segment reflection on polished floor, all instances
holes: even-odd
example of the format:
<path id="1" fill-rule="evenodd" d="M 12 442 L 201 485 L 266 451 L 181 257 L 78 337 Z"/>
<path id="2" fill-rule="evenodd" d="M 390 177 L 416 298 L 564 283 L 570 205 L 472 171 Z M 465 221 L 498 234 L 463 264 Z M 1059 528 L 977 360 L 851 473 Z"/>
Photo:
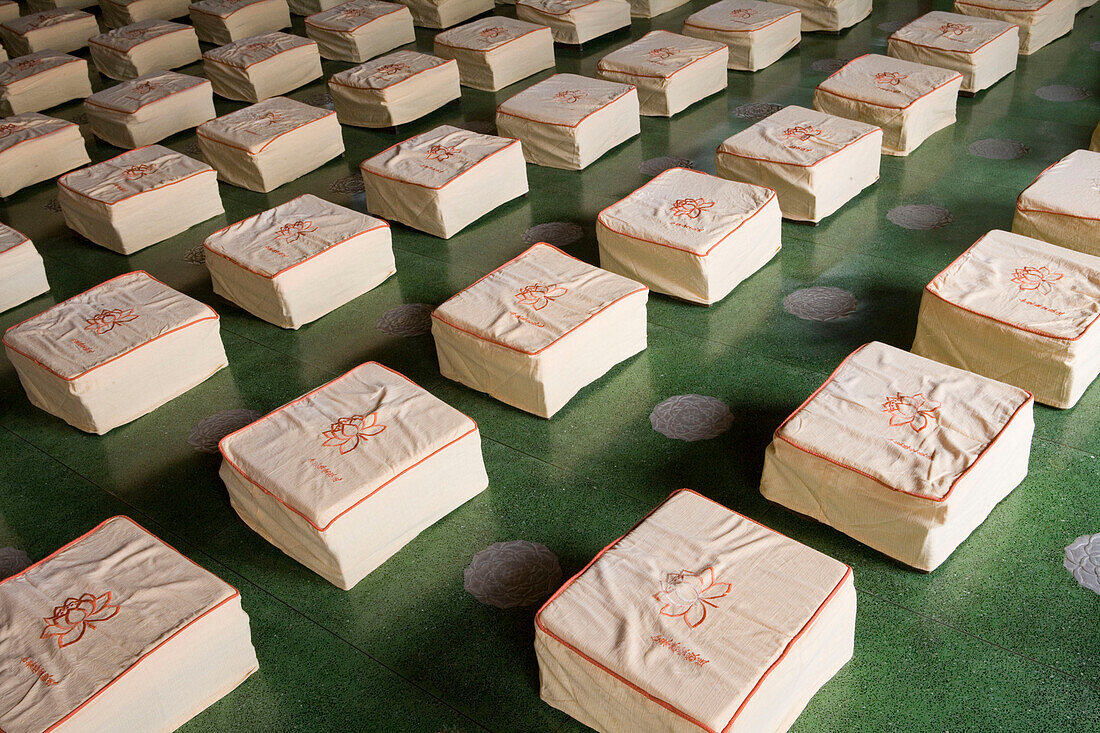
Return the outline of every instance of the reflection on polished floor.
<path id="1" fill-rule="evenodd" d="M 225 214 L 127 258 L 88 243 L 65 228 L 52 183 L 35 185 L 0 203 L 0 220 L 30 236 L 44 257 L 53 292 L 0 315 L 3 329 L 117 274 L 140 268 L 218 311 L 230 367 L 151 414 L 100 437 L 80 432 L 30 406 L 7 359 L 0 362 L 0 546 L 19 546 L 37 560 L 112 515 L 125 513 L 242 591 L 261 670 L 182 730 L 579 731 L 584 727 L 539 700 L 532 609 L 501 610 L 480 604 L 463 590 L 463 570 L 474 554 L 497 541 L 523 539 L 542 543 L 557 554 L 567 577 L 675 489 L 688 487 L 853 566 L 860 602 L 854 659 L 812 699 L 794 731 L 1086 730 L 1100 728 L 1100 596 L 1078 585 L 1062 565 L 1064 548 L 1078 536 L 1100 532 L 1100 384 L 1067 412 L 1037 405 L 1030 475 L 944 564 L 932 574 L 915 573 L 837 532 L 764 501 L 758 490 L 764 451 L 779 423 L 858 345 L 874 340 L 909 349 L 923 286 L 988 229 L 1010 229 L 1016 196 L 1046 166 L 1087 143 L 1100 115 L 1100 4 L 1078 14 L 1073 32 L 1019 62 L 1018 70 L 987 91 L 958 99 L 958 122 L 933 136 L 907 157 L 882 157 L 880 180 L 817 227 L 784 222 L 781 254 L 710 309 L 653 294 L 648 309 L 649 348 L 589 387 L 547 422 L 440 377 L 431 336 L 397 326 L 403 304 L 437 304 L 522 250 L 527 229 L 553 221 L 578 224 L 584 235 L 563 248 L 598 265 L 594 226 L 597 213 L 647 181 L 643 162 L 668 155 L 712 173 L 717 145 L 778 105 L 811 106 L 812 91 L 842 59 L 885 51 L 887 36 L 901 23 L 930 10 L 950 10 L 950 2 L 880 0 L 869 19 L 838 35 L 806 34 L 799 47 L 762 72 L 729 72 L 729 88 L 669 119 L 644 117 L 640 134 L 579 173 L 528 165 L 530 190 L 446 241 L 395 224 L 392 237 L 399 273 L 369 294 L 297 331 L 277 329 L 216 296 L 194 248 L 221 227 L 307 192 L 362 211 L 358 163 L 403 138 L 446 124 L 489 132 L 496 105 L 552 72 L 546 71 L 494 94 L 463 88 L 461 100 L 395 132 L 343 127 L 347 154 L 267 195 L 221 184 Z M 217 475 L 218 459 L 188 445 L 191 428 L 212 413 L 241 408 L 267 412 L 369 359 L 394 368 L 477 420 L 491 486 L 417 538 L 352 590 L 344 593 L 278 551 L 240 522 Z M 655 404 L 686 393 L 718 397 L 735 415 L 730 429 L 714 439 L 689 442 L 667 438 L 649 422 Z M 577 48 L 557 47 L 557 71 L 594 75 L 600 57 L 655 28 L 679 31 L 684 18 L 708 4 L 695 0 L 674 11 Z M 783 306 L 786 295 L 815 285 L 843 289 L 855 296 L 855 311 L 829 322 L 798 317 Z M 316 106 L 329 103 L 322 80 L 287 95 Z M 170 137 L 166 146 L 197 156 L 194 131 Z M 925 228 L 904 227 L 914 210 L 940 217 Z M 1054 85 L 1080 88 L 1057 102 L 1036 91 Z M 75 122 L 83 113 L 76 102 L 49 112 Z M 103 143 L 88 142 L 95 162 L 119 153 Z M 418 28 L 415 48 L 431 53 L 433 32 Z M 325 61 L 325 78 L 350 65 Z M 217 99 L 219 115 L 244 105 Z M 201 63 L 179 71 L 202 76 Z"/>

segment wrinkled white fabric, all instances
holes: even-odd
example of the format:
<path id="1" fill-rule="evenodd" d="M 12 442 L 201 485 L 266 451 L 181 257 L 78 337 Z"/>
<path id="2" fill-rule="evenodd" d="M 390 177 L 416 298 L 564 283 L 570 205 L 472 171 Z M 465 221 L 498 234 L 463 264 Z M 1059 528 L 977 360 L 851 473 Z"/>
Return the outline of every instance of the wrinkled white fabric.
<path id="1" fill-rule="evenodd" d="M 88 39 L 100 32 L 94 16 L 86 12 L 69 9 L 56 9 L 33 13 L 0 23 L 0 37 L 9 51 L 16 57 L 44 50 L 52 50 L 65 53 L 78 50 L 88 45 Z"/>
<path id="2" fill-rule="evenodd" d="M 200 41 L 221 45 L 290 27 L 290 11 L 286 0 L 201 0 L 189 5 L 189 15 Z"/>
<path id="3" fill-rule="evenodd" d="M 481 14 L 492 10 L 495 6 L 494 0 L 403 0 L 402 4 L 410 9 L 416 25 L 429 28 L 448 28 Z"/>
<path id="4" fill-rule="evenodd" d="M 1100 152 L 1076 150 L 1046 169 L 1018 197 L 1012 227 L 1012 232 L 1094 255 L 1100 255 Z"/>
<path id="5" fill-rule="evenodd" d="M 963 74 L 962 92 L 975 92 L 987 88 L 1016 69 L 1019 28 L 1011 23 L 943 12 L 930 12 L 918 18 L 891 35 L 888 42 L 888 54 L 893 57 L 931 66 L 954 70 Z"/>
<path id="6" fill-rule="evenodd" d="M 135 148 L 154 143 L 174 134 L 194 127 L 215 117 L 211 84 L 208 80 L 169 71 L 158 71 L 107 88 L 87 98 L 83 104 L 90 126 L 96 136 L 117 147 Z"/>
<path id="7" fill-rule="evenodd" d="M 188 17 L 190 0 L 99 0 L 99 4 L 102 10 L 105 23 L 108 28 L 121 28 L 135 23 L 153 20 L 169 20 Z"/>
<path id="8" fill-rule="evenodd" d="M 129 80 L 157 70 L 171 69 L 190 64 L 201 59 L 201 53 L 197 36 L 191 26 L 158 19 L 137 22 L 91 38 L 88 43 L 92 59 L 99 71 L 108 77 L 119 80 Z"/>
<path id="9" fill-rule="evenodd" d="M 1019 26 L 1019 55 L 1029 55 L 1072 30 L 1075 14 L 1079 8 L 1076 0 L 955 0 L 954 9 L 955 13 L 1007 22 Z"/>
<path id="10" fill-rule="evenodd" d="M 872 12 L 872 0 L 784 0 L 784 4 L 799 9 L 801 13 L 801 32 L 823 31 L 835 33 L 861 22 Z"/>
<path id="11" fill-rule="evenodd" d="M 408 8 L 402 5 L 381 0 L 352 0 L 325 11 L 311 15 L 304 20 L 306 34 L 317 43 L 320 54 L 324 58 L 355 63 L 360 63 L 398 47 L 415 41 L 415 36 L 412 16 Z"/>
<path id="12" fill-rule="evenodd" d="M 521 20 L 551 27 L 555 42 L 568 44 L 580 44 L 631 25 L 632 5 L 625 0 L 516 0 L 516 16 Z"/>
<path id="13" fill-rule="evenodd" d="M 330 76 L 328 84 L 336 112 L 342 124 L 375 128 L 395 126 L 413 121 L 460 97 L 460 75 L 457 62 L 413 51 L 397 51 Z"/>
<path id="14" fill-rule="evenodd" d="M 0 224 L 0 312 L 10 309 L 48 291 L 49 287 L 42 258 L 28 237 L 6 225 Z"/>
<path id="15" fill-rule="evenodd" d="M 65 172 L 91 162 L 77 124 L 31 112 L 0 119 L 0 196 L 8 196 L 23 188 L 55 177 Z"/>
<path id="16" fill-rule="evenodd" d="M 801 37 L 801 12 L 794 7 L 758 0 L 721 0 L 689 16 L 684 22 L 682 31 L 684 35 L 725 43 L 729 50 L 728 69 L 755 71 L 769 66 L 799 44 Z"/>
<path id="17" fill-rule="evenodd" d="M 316 42 L 294 35 L 277 31 L 236 41 L 203 53 L 204 71 L 212 83 L 215 93 L 227 98 L 242 101 L 257 102 L 289 92 L 322 76 L 321 61 Z"/>
<path id="18" fill-rule="evenodd" d="M 500 16 L 491 16 L 437 34 L 434 39 L 435 54 L 442 58 L 453 58 L 458 62 L 462 85 L 486 91 L 497 91 L 544 69 L 555 67 L 552 33 L 548 27 Z"/>
<path id="19" fill-rule="evenodd" d="M 0 63 L 0 115 L 4 116 L 45 110 L 71 100 L 86 97 L 92 93 L 87 64 L 85 60 L 55 51 L 39 51 Z"/>

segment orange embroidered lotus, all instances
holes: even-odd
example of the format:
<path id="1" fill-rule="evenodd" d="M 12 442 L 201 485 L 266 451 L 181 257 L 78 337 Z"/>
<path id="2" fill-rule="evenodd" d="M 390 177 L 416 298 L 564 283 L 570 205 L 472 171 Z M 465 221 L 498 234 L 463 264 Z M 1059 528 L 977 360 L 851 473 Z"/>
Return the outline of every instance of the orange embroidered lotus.
<path id="1" fill-rule="evenodd" d="M 296 221 L 285 224 L 278 229 L 275 235 L 276 239 L 284 239 L 288 243 L 294 242 L 306 234 L 317 230 L 317 226 L 311 221 L 307 220 L 296 220 Z"/>
<path id="2" fill-rule="evenodd" d="M 677 49 L 670 47 L 662 47 L 651 50 L 648 55 L 649 55 L 651 61 L 657 61 L 669 59 L 677 53 L 678 53 Z"/>
<path id="3" fill-rule="evenodd" d="M 146 94 L 154 91 L 160 88 L 160 83 L 149 81 L 145 81 L 133 87 L 132 92 L 138 94 Z"/>
<path id="4" fill-rule="evenodd" d="M 117 325 L 130 322 L 137 319 L 139 316 L 133 313 L 133 309 L 121 310 L 123 309 L 107 309 L 86 320 L 86 325 L 84 330 L 92 331 L 97 335 L 101 335 L 109 332 L 114 329 Z"/>
<path id="5" fill-rule="evenodd" d="M 396 75 L 401 72 L 409 69 L 408 64 L 402 63 L 393 63 L 383 65 L 377 68 L 374 74 L 381 77 L 391 77 Z"/>
<path id="6" fill-rule="evenodd" d="M 481 31 L 480 35 L 485 38 L 490 39 L 495 39 L 506 33 L 506 29 L 502 27 L 491 27 Z"/>
<path id="7" fill-rule="evenodd" d="M 880 72 L 875 75 L 875 82 L 880 85 L 884 85 L 897 86 L 901 84 L 902 80 L 908 78 L 908 74 L 901 74 L 898 72 Z"/>
<path id="8" fill-rule="evenodd" d="M 284 113 L 272 111 L 259 115 L 253 117 L 252 120 L 265 126 L 272 126 L 282 121 L 286 118 Z"/>
<path id="9" fill-rule="evenodd" d="M 21 126 L 13 123 L 6 124 L 0 125 L 0 138 L 3 138 L 13 134 L 21 128 Z"/>
<path id="10" fill-rule="evenodd" d="M 895 397 L 888 398 L 883 404 L 883 412 L 891 415 L 889 423 L 892 426 L 909 426 L 916 432 L 923 431 L 935 417 L 934 413 L 941 407 L 941 403 L 927 399 L 922 393 L 911 395 L 903 395 L 899 391 Z"/>
<path id="11" fill-rule="evenodd" d="M 947 22 L 940 26 L 941 35 L 946 36 L 953 35 L 957 37 L 963 35 L 967 32 L 973 29 L 972 25 Z"/>
<path id="12" fill-rule="evenodd" d="M 455 155 L 459 152 L 457 145 L 449 146 L 433 145 L 428 148 L 427 160 L 436 160 L 442 162 L 447 160 Z"/>
<path id="13" fill-rule="evenodd" d="M 80 641 L 87 629 L 96 629 L 96 624 L 114 617 L 121 608 L 110 603 L 112 595 L 109 591 L 99 596 L 86 593 L 77 598 L 70 597 L 61 605 L 54 608 L 52 616 L 42 618 L 47 623 L 40 638 L 56 637 L 60 649 Z"/>
<path id="14" fill-rule="evenodd" d="M 345 454 L 354 450 L 363 442 L 383 432 L 387 426 L 377 424 L 378 417 L 376 412 L 368 415 L 356 415 L 340 418 L 332 424 L 329 430 L 322 433 L 327 439 L 322 445 L 332 447 L 338 447 L 340 453 Z"/>
<path id="15" fill-rule="evenodd" d="M 582 90 L 564 90 L 556 93 L 554 98 L 559 101 L 572 104 L 588 96 L 588 93 Z"/>
<path id="16" fill-rule="evenodd" d="M 129 180 L 137 180 L 156 171 L 158 166 L 154 163 L 148 164 L 139 164 L 127 167 L 122 172 L 122 176 Z"/>
<path id="17" fill-rule="evenodd" d="M 31 59 L 17 60 L 13 61 L 15 68 L 21 71 L 33 68 L 43 63 L 42 59 L 37 58 Z"/>
<path id="18" fill-rule="evenodd" d="M 708 210 L 715 206 L 716 202 L 712 201 L 708 201 L 702 198 L 696 198 L 692 199 L 683 199 L 675 201 L 672 205 L 671 210 L 673 216 L 686 216 L 692 219 L 697 219 L 703 211 Z"/>
<path id="19" fill-rule="evenodd" d="M 808 141 L 814 136 L 822 134 L 821 130 L 810 125 L 799 125 L 794 127 L 786 128 L 783 132 L 785 139 L 795 138 L 801 141 Z"/>
<path id="20" fill-rule="evenodd" d="M 715 601 L 728 595 L 732 587 L 730 583 L 716 582 L 713 567 L 708 567 L 698 573 L 685 570 L 675 573 L 669 573 L 661 585 L 661 590 L 652 597 L 663 605 L 658 614 L 670 617 L 681 617 L 688 627 L 696 628 L 705 621 L 708 608 L 719 608 Z"/>
<path id="21" fill-rule="evenodd" d="M 743 20 L 747 20 L 756 14 L 756 10 L 747 8 L 738 8 L 729 12 L 730 16 L 736 19 Z"/>
<path id="22" fill-rule="evenodd" d="M 1060 273 L 1052 273 L 1048 267 L 1029 267 L 1017 268 L 1013 274 L 1012 282 L 1018 285 L 1020 291 L 1035 291 L 1042 294 L 1049 294 L 1053 289 L 1053 284 L 1062 279 L 1064 275 Z"/>
<path id="23" fill-rule="evenodd" d="M 270 49 L 276 47 L 277 43 L 274 41 L 260 41 L 247 44 L 241 49 L 244 51 L 250 53 Z"/>
<path id="24" fill-rule="evenodd" d="M 557 285 L 543 286 L 536 283 L 531 285 L 526 286 L 517 293 L 515 295 L 520 304 L 531 306 L 535 310 L 542 310 L 557 298 L 567 294 L 568 290 Z"/>

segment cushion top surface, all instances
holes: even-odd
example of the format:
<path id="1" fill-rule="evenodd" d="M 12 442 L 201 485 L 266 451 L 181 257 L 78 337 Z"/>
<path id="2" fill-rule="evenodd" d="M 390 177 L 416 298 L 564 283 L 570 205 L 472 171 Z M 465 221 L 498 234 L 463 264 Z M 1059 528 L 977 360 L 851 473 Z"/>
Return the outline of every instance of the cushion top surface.
<path id="1" fill-rule="evenodd" d="M 242 39 L 220 46 L 203 54 L 203 59 L 243 69 L 275 57 L 282 53 L 304 47 L 316 47 L 316 43 L 310 39 L 279 31 L 272 32 Z"/>
<path id="2" fill-rule="evenodd" d="M 958 72 L 877 54 L 866 54 L 851 61 L 819 84 L 818 90 L 857 101 L 888 108 L 905 109 L 920 99 L 955 80 L 962 80 L 962 75 Z"/>
<path id="3" fill-rule="evenodd" d="M 805 167 L 810 167 L 840 152 L 869 135 L 880 134 L 880 128 L 869 124 L 792 105 L 780 110 L 725 140 L 719 147 L 720 152 L 761 161 Z"/>
<path id="4" fill-rule="evenodd" d="M 364 26 L 376 19 L 402 11 L 406 6 L 397 3 L 387 2 L 383 0 L 352 0 L 324 11 L 310 15 L 305 20 L 306 25 L 328 30 L 343 31 L 353 30 Z"/>
<path id="5" fill-rule="evenodd" d="M 151 145 L 129 151 L 113 158 L 70 172 L 59 178 L 58 185 L 83 197 L 108 205 L 116 204 L 132 197 L 184 181 L 200 174 L 215 172 L 211 166 L 160 145 Z"/>
<path id="6" fill-rule="evenodd" d="M 67 64 L 81 62 L 81 58 L 51 50 L 44 50 L 11 59 L 0 63 L 0 87 L 9 86 L 17 82 L 22 81 L 41 73 Z"/>
<path id="7" fill-rule="evenodd" d="M 786 17 L 801 13 L 798 9 L 793 7 L 759 0 L 721 0 L 693 14 L 686 19 L 685 25 L 707 29 L 731 32 L 746 32 L 758 30 Z"/>
<path id="8" fill-rule="evenodd" d="M 666 78 L 702 59 L 717 54 L 728 53 L 728 47 L 723 43 L 690 37 L 662 30 L 648 32 L 641 38 L 606 55 L 598 63 L 598 70 L 605 72 L 617 72 L 635 76 Z"/>
<path id="9" fill-rule="evenodd" d="M 30 242 L 29 238 L 20 232 L 6 225 L 0 223 L 0 254 L 24 244 Z"/>
<path id="10" fill-rule="evenodd" d="M 178 93 L 202 86 L 210 87 L 211 83 L 207 79 L 186 75 L 171 71 L 155 71 L 134 79 L 116 84 L 92 95 L 85 100 L 89 104 L 129 114 L 135 113 L 146 105 L 160 101 Z"/>
<path id="11" fill-rule="evenodd" d="M 443 125 L 425 133 L 410 138 L 389 148 L 362 162 L 361 169 L 370 173 L 394 180 L 434 189 L 441 188 L 464 174 L 474 171 L 483 161 L 505 149 L 519 143 L 515 139 L 483 134 L 447 125 Z"/>
<path id="12" fill-rule="evenodd" d="M 1015 24 L 986 18 L 945 12 L 935 11 L 926 14 L 909 23 L 890 36 L 890 40 L 898 40 L 922 46 L 963 53 L 974 53 L 995 39 L 1011 31 Z"/>
<path id="13" fill-rule="evenodd" d="M 540 31 L 549 34 L 549 27 L 503 16 L 485 17 L 435 35 L 434 42 L 441 45 L 468 50 L 489 51 L 502 46 L 518 38 Z"/>
<path id="14" fill-rule="evenodd" d="M 1018 196 L 1017 209 L 1057 213 L 1085 219 L 1100 220 L 1100 152 L 1085 150 L 1076 150 L 1046 169 Z"/>
<path id="15" fill-rule="evenodd" d="M 258 154 L 279 137 L 328 117 L 335 115 L 334 111 L 318 108 L 284 97 L 273 97 L 202 124 L 197 129 L 198 135 L 241 150 L 249 154 Z"/>
<path id="16" fill-rule="evenodd" d="M 157 38 L 174 33 L 189 30 L 194 33 L 192 26 L 159 19 L 151 19 L 141 21 L 92 37 L 89 42 L 93 44 L 107 47 L 120 52 L 128 52 L 138 45 Z"/>
<path id="17" fill-rule="evenodd" d="M 411 50 L 401 50 L 363 63 L 333 75 L 330 80 L 334 84 L 360 89 L 382 90 L 404 81 L 424 71 L 448 64 L 455 64 L 454 59 L 445 59 Z"/>
<path id="18" fill-rule="evenodd" d="M 26 141 L 33 140 L 77 126 L 69 121 L 51 117 L 37 113 L 25 113 L 5 118 L 0 118 L 0 154 Z"/>
<path id="19" fill-rule="evenodd" d="M 589 116 L 634 90 L 632 85 L 572 74 L 556 74 L 531 86 L 507 100 L 498 107 L 498 112 L 548 124 L 574 127 Z"/>
<path id="20" fill-rule="evenodd" d="M 21 35 L 37 30 L 56 26 L 76 21 L 95 18 L 91 14 L 75 9 L 58 8 L 30 14 L 6 21 L 0 24 L 11 31 Z"/>
<path id="21" fill-rule="evenodd" d="M 272 0 L 203 0 L 189 5 L 189 10 L 208 15 L 212 15 L 224 19 L 249 6 L 263 3 L 272 2 Z"/>

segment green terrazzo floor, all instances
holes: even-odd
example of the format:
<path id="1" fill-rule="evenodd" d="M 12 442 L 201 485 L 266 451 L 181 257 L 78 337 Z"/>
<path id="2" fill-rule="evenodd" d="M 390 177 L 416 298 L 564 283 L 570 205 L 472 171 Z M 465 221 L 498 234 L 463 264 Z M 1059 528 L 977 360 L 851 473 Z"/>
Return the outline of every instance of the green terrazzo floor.
<path id="1" fill-rule="evenodd" d="M 548 545 L 569 575 L 676 488 L 689 487 L 853 566 L 860 599 L 855 656 L 814 698 L 793 728 L 798 731 L 1100 731 L 1100 596 L 1079 586 L 1062 566 L 1063 548 L 1080 535 L 1100 532 L 1100 384 L 1068 412 L 1038 406 L 1030 475 L 947 562 L 932 574 L 916 574 L 832 530 L 763 501 L 758 490 L 763 454 L 774 429 L 854 347 L 871 340 L 910 347 L 923 285 L 989 228 L 1010 228 L 1015 197 L 1043 167 L 1087 143 L 1100 115 L 1100 4 L 1077 15 L 1074 32 L 1020 62 L 1017 72 L 974 98 L 959 98 L 958 121 L 905 158 L 883 157 L 880 181 L 818 227 L 783 223 L 783 249 L 776 259 L 711 309 L 651 296 L 648 349 L 585 390 L 549 422 L 520 412 L 440 377 L 431 337 L 378 328 L 382 314 L 406 303 L 436 304 L 527 247 L 524 231 L 546 221 L 579 223 L 584 234 L 565 251 L 598 265 L 594 216 L 647 180 L 638 167 L 648 159 L 670 155 L 711 173 L 719 142 L 751 124 L 749 104 L 810 106 L 812 92 L 835 60 L 885 50 L 887 34 L 902 22 L 949 2 L 878 2 L 871 17 L 839 36 L 811 35 L 779 62 L 755 74 L 729 72 L 729 89 L 670 119 L 642 118 L 642 133 L 580 173 L 528 166 L 531 191 L 446 241 L 395 225 L 392 234 L 399 273 L 377 289 L 295 333 L 262 322 L 216 296 L 194 250 L 210 232 L 307 191 L 362 211 L 359 161 L 406 137 L 446 123 L 488 132 L 496 104 L 552 72 L 546 71 L 495 94 L 463 89 L 462 100 L 393 133 L 343 127 L 347 154 L 267 196 L 222 184 L 225 214 L 137 254 L 123 257 L 76 237 L 64 226 L 52 183 L 39 184 L 0 203 L 0 220 L 29 235 L 44 256 L 53 292 L 0 315 L 4 328 L 117 274 L 140 268 L 218 310 L 230 367 L 162 408 L 103 437 L 84 434 L 30 406 L 8 361 L 0 362 L 0 546 L 18 545 L 37 560 L 111 515 L 126 514 L 241 590 L 261 666 L 257 674 L 183 728 L 187 731 L 579 731 L 585 729 L 539 700 L 532 609 L 505 611 L 481 605 L 463 590 L 463 570 L 473 554 L 500 540 L 525 539 Z M 491 487 L 418 537 L 350 592 L 342 592 L 277 551 L 239 521 L 217 476 L 218 459 L 188 445 L 190 429 L 213 412 L 241 408 L 267 412 L 368 359 L 394 367 L 479 422 Z M 650 427 L 654 405 L 677 394 L 711 395 L 729 404 L 735 422 L 718 438 L 694 442 L 671 440 Z M 558 47 L 557 71 L 593 75 L 599 58 L 654 28 L 678 30 L 684 18 L 708 3 L 695 0 L 676 11 L 576 49 Z M 842 287 L 859 301 L 854 313 L 829 322 L 798 319 L 782 307 L 788 293 L 811 286 Z M 886 216 L 892 208 L 927 203 L 949 210 L 950 222 L 929 231 L 901 228 Z M 976 157 L 967 146 L 988 137 L 1016 140 L 1029 150 L 1011 161 Z M 1078 86 L 1092 95 L 1075 102 L 1046 102 L 1035 90 L 1052 84 Z M 287 95 L 313 105 L 329 102 L 321 81 Z M 166 140 L 175 149 L 198 156 L 193 132 Z M 79 121 L 82 107 L 71 103 L 48 114 Z M 417 48 L 430 53 L 433 33 L 417 28 Z M 93 161 L 120 151 L 90 141 Z M 219 115 L 244 106 L 218 99 Z M 350 65 L 325 61 L 325 77 Z M 199 63 L 179 71 L 202 76 Z"/>

